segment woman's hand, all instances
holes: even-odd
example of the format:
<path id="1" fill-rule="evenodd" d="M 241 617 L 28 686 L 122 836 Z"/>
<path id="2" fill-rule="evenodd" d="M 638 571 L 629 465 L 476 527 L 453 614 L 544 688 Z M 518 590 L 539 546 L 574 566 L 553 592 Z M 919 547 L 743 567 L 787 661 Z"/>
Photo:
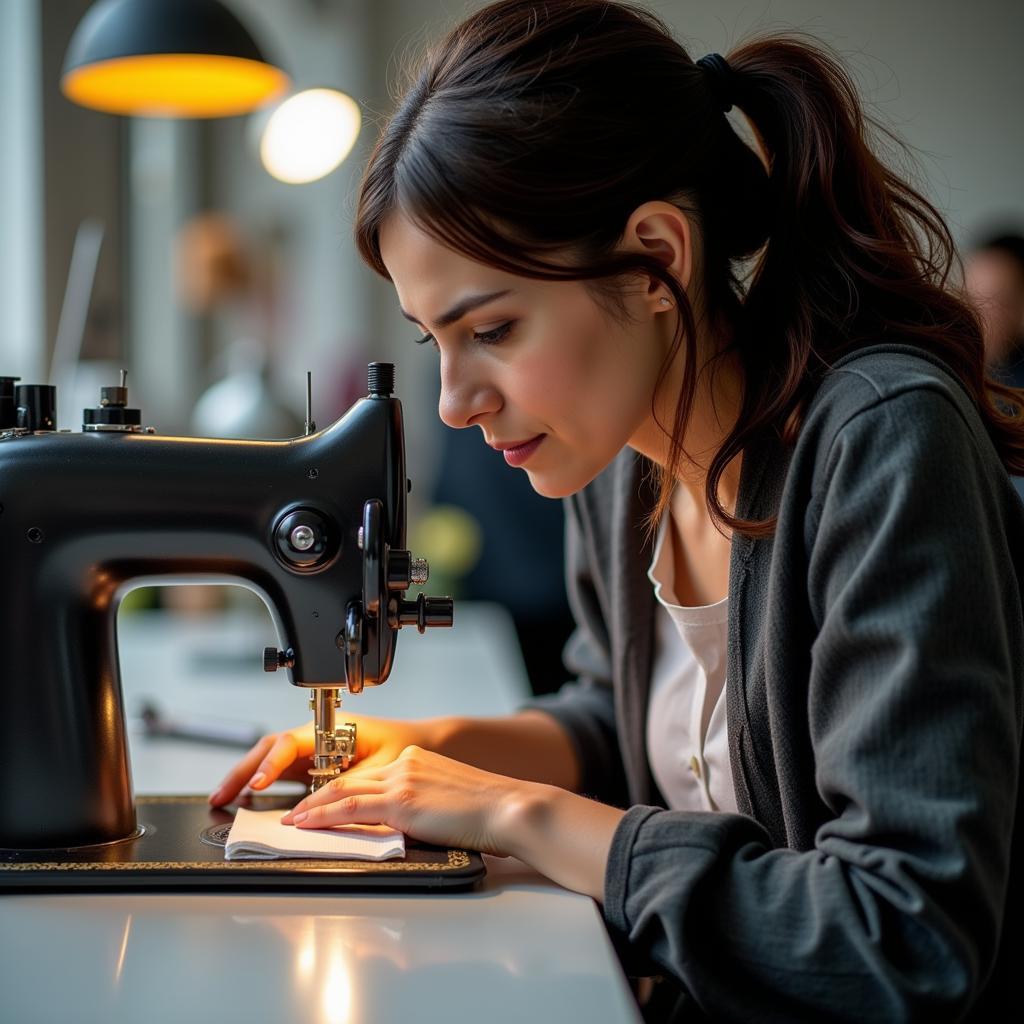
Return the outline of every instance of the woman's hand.
<path id="1" fill-rule="evenodd" d="M 231 802 L 247 785 L 255 790 L 262 790 L 278 779 L 308 783 L 314 748 L 314 724 L 310 722 L 302 726 L 262 737 L 232 770 L 208 799 L 213 806 L 221 806 Z M 411 722 L 374 718 L 351 714 L 346 711 L 341 715 L 340 721 L 355 723 L 357 728 L 354 767 L 371 767 L 393 762 L 405 747 L 412 745 L 430 747 L 433 741 L 432 722 Z"/>
<path id="2" fill-rule="evenodd" d="M 547 787 L 488 772 L 413 745 L 405 747 L 396 757 L 385 764 L 380 757 L 360 763 L 304 799 L 282 817 L 282 823 L 304 828 L 322 828 L 347 824 L 385 824 L 423 842 L 467 848 L 501 856 L 511 853 L 509 826 L 524 798 L 533 798 Z"/>

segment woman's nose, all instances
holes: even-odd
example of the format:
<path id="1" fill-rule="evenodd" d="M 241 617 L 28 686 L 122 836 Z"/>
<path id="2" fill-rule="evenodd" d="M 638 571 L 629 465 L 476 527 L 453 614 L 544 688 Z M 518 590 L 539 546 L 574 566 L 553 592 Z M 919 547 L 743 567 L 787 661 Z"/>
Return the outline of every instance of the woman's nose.
<path id="1" fill-rule="evenodd" d="M 442 356 L 441 381 L 441 392 L 439 402 L 439 417 L 447 426 L 457 429 L 475 425 L 476 419 L 482 415 L 493 414 L 501 408 L 500 394 L 491 382 L 484 377 L 472 374 L 465 361 L 447 360 Z"/>

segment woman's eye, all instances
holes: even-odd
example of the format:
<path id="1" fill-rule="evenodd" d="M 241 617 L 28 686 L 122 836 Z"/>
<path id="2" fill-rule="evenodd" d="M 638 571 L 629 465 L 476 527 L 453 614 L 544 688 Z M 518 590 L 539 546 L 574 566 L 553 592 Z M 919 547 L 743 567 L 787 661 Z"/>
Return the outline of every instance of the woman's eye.
<path id="1" fill-rule="evenodd" d="M 514 325 L 514 321 L 510 321 L 491 330 L 484 332 L 474 332 L 473 339 L 482 344 L 492 345 L 500 342 L 506 338 Z M 430 333 L 426 333 L 419 338 L 415 339 L 415 343 L 419 345 L 430 344 L 438 351 L 439 346 L 434 336 Z"/>
<path id="2" fill-rule="evenodd" d="M 473 337 L 477 341 L 484 344 L 495 344 L 503 340 L 508 334 L 512 328 L 514 322 L 510 321 L 486 332 L 474 333 Z"/>

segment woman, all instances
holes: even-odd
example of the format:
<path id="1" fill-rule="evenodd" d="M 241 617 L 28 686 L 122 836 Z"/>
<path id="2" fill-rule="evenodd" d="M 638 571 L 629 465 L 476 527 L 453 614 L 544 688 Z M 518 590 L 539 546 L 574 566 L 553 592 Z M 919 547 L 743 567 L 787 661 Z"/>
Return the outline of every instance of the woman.
<path id="1" fill-rule="evenodd" d="M 576 681 L 510 718 L 389 722 L 358 719 L 358 762 L 334 785 L 304 799 L 283 819 L 300 827 L 383 821 L 419 839 L 518 856 L 554 880 L 597 899 L 635 974 L 661 974 L 716 1020 L 985 1020 L 1017 917 L 1008 911 L 1019 777 L 1024 640 L 1019 579 L 1024 571 L 1024 512 L 1006 471 L 1024 472 L 1021 393 L 985 378 L 978 320 L 945 283 L 956 252 L 938 212 L 872 154 L 856 92 L 839 61 L 809 39 L 768 37 L 694 63 L 650 12 L 601 0 L 505 0 L 468 17 L 428 56 L 374 150 L 362 186 L 355 237 L 366 262 L 393 282 L 404 313 L 440 352 L 441 418 L 452 427 L 476 426 L 543 495 L 567 498 L 569 591 L 578 627 L 565 652 Z M 303 778 L 312 744 L 310 726 L 262 739 L 210 799 L 218 805 L 280 777 Z M 758 153 L 743 142 L 724 110 L 746 114 Z"/>

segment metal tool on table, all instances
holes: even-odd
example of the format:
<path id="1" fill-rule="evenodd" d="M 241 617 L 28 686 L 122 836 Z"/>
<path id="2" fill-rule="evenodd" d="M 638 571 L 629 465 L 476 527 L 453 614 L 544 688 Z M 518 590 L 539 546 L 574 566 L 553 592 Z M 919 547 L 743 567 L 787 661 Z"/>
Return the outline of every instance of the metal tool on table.
<path id="1" fill-rule="evenodd" d="M 263 651 L 266 671 L 285 670 L 292 685 L 307 689 L 316 727 L 311 786 L 323 786 L 347 767 L 355 752 L 355 727 L 340 716 L 341 695 L 384 683 L 392 668 L 399 629 L 452 625 L 451 598 L 406 597 L 407 589 L 426 582 L 429 568 L 406 549 L 406 471 L 402 414 L 391 363 L 371 363 L 367 395 L 331 426 L 316 431 L 307 394 L 307 435 L 282 442 L 160 437 L 128 402 L 127 380 L 103 389 L 99 406 L 84 411 L 82 432 L 56 431 L 56 388 L 0 378 L 0 648 L 3 652 L 4 695 L 0 726 L 0 868 L 24 860 L 17 851 L 88 851 L 132 848 L 137 859 L 151 838 L 137 816 L 130 775 L 117 649 L 116 616 L 122 596 L 139 586 L 182 582 L 237 583 L 259 593 L 272 614 L 280 644 Z M 167 829 L 167 822 L 151 831 L 154 844 Z"/>

